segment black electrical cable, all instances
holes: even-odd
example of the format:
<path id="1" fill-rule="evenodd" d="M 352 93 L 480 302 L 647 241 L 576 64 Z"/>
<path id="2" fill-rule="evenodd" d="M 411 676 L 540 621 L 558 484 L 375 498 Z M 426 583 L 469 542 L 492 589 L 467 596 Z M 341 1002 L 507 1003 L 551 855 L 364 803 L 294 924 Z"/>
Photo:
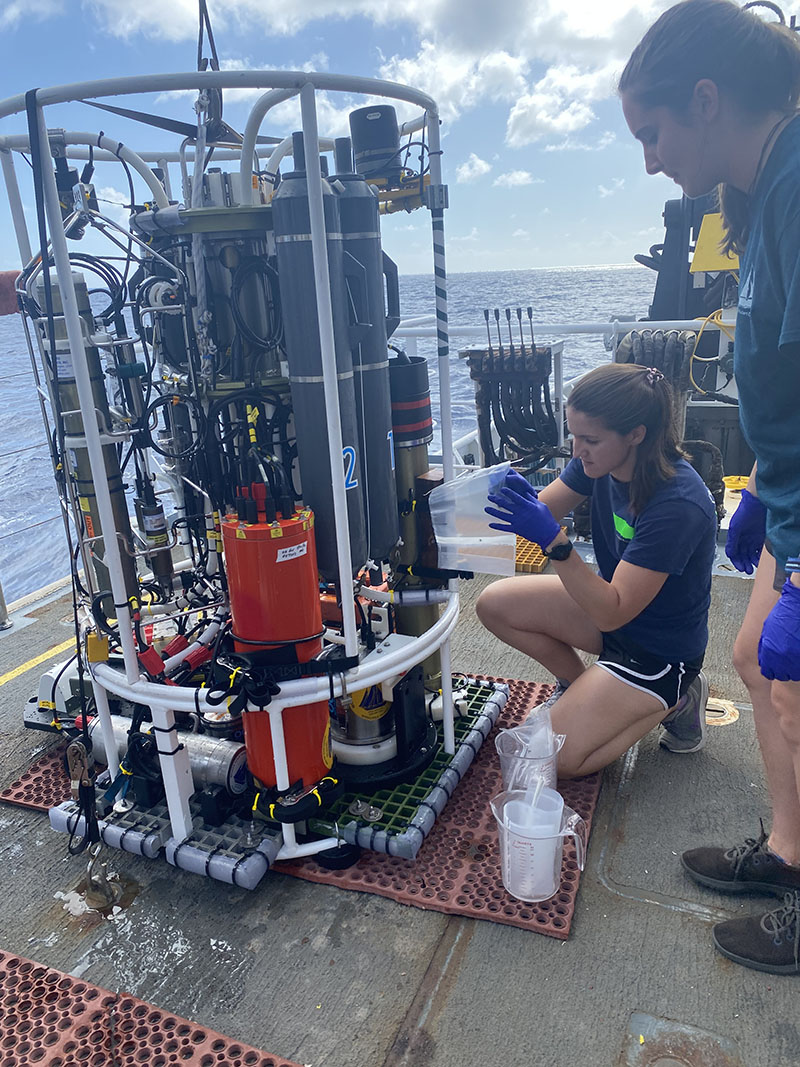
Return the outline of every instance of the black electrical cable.
<path id="1" fill-rule="evenodd" d="M 275 301 L 272 280 L 275 271 L 263 257 L 251 256 L 243 259 L 233 272 L 230 302 L 231 312 L 236 326 L 245 339 L 257 347 L 266 349 L 278 346 L 282 337 L 282 329 L 278 329 L 277 313 L 278 305 Z M 271 332 L 263 337 L 257 334 L 247 322 L 241 310 L 240 299 L 242 290 L 247 281 L 258 276 L 265 277 L 270 298 L 267 310 L 269 318 L 273 321 Z"/>
<path id="2" fill-rule="evenodd" d="M 146 444 L 160 455 L 174 460 L 187 458 L 195 454 L 200 447 L 205 436 L 204 426 L 205 418 L 202 408 L 198 400 L 189 394 L 174 391 L 157 398 L 149 404 L 142 417 L 143 431 L 146 435 Z M 184 449 L 177 451 L 170 451 L 164 448 L 153 439 L 153 433 L 152 418 L 160 409 L 178 403 L 184 404 L 194 412 L 198 428 L 197 437 L 188 444 Z"/>

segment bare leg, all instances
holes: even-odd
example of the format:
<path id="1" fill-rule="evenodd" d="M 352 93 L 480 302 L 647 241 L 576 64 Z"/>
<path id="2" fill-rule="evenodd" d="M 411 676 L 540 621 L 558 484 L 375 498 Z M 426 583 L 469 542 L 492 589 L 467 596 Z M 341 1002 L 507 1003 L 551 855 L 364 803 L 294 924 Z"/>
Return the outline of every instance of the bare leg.
<path id="1" fill-rule="evenodd" d="M 757 649 L 763 623 L 780 595 L 772 587 L 775 565 L 774 558 L 764 549 L 757 571 L 753 589 L 745 616 L 734 646 L 734 666 L 748 689 L 753 706 L 755 723 L 773 809 L 773 822 L 768 844 L 773 851 L 791 864 L 800 864 L 800 803 L 798 787 L 800 780 L 800 683 L 771 682 L 762 675 L 758 664 Z"/>
<path id="2" fill-rule="evenodd" d="M 590 774 L 608 765 L 659 723 L 666 713 L 663 703 L 656 697 L 633 688 L 597 665 L 587 669 L 568 689 L 551 709 L 554 732 L 567 735 L 559 756 L 558 773 L 560 777 L 570 778 Z"/>
<path id="3" fill-rule="evenodd" d="M 557 677 L 572 682 L 586 670 L 575 648 L 598 655 L 602 647 L 602 634 L 566 591 L 557 577 L 546 575 L 503 579 L 492 584 L 479 596 L 475 610 L 482 624 L 504 642 L 534 658 Z"/>

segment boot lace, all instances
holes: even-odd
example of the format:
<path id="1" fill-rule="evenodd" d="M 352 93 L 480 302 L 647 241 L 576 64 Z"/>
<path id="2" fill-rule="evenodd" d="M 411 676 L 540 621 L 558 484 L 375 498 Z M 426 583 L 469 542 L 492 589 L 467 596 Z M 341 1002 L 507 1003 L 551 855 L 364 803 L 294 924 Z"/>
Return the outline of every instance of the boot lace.
<path id="1" fill-rule="evenodd" d="M 793 944 L 793 952 L 795 965 L 799 962 L 800 954 L 800 892 L 794 891 L 785 895 L 783 905 L 763 916 L 760 924 L 764 932 L 768 934 L 776 945 L 780 945 L 783 940 Z"/>
<path id="2" fill-rule="evenodd" d="M 745 861 L 757 854 L 762 854 L 766 852 L 767 833 L 764 829 L 763 821 L 760 821 L 761 831 L 759 838 L 755 839 L 749 838 L 742 844 L 734 846 L 723 854 L 732 863 L 734 877 L 738 877 L 740 870 Z"/>

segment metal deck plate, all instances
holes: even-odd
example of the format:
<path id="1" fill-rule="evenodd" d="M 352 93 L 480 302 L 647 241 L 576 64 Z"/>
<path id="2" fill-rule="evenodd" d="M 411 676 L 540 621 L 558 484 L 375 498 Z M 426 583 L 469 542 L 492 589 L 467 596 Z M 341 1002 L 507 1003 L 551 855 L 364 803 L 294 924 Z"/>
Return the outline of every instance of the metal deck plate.
<path id="1" fill-rule="evenodd" d="M 172 1067 L 177 1064 L 186 1067 L 295 1067 L 301 1066 L 234 1040 L 126 994 L 116 994 L 46 966 L 0 951 L 0 1060 L 4 1067 L 68 1067 L 79 1064 L 83 1067 Z"/>

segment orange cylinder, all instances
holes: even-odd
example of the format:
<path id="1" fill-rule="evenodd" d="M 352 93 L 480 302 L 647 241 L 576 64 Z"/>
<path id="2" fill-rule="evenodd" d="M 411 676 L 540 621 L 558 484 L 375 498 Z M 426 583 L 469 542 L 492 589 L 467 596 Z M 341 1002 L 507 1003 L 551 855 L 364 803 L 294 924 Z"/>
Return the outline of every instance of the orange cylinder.
<path id="1" fill-rule="evenodd" d="M 247 523 L 230 516 L 221 523 L 235 647 L 241 653 L 272 651 L 278 663 L 304 663 L 316 656 L 322 647 L 322 625 L 314 530 L 313 513 L 307 509 L 296 511 L 291 518 Z M 283 709 L 282 715 L 290 783 L 308 788 L 327 774 L 332 764 L 329 718 L 327 701 Z M 243 722 L 248 765 L 252 774 L 266 787 L 276 786 L 269 713 L 265 711 L 245 712 Z"/>

